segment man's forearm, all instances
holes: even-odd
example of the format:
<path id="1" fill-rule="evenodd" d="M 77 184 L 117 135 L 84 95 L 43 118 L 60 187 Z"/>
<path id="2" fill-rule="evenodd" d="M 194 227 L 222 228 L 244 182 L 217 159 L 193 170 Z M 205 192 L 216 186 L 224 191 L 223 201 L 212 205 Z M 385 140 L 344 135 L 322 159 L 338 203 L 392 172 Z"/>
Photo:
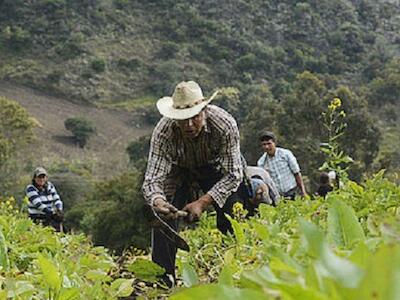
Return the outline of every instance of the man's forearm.
<path id="1" fill-rule="evenodd" d="M 294 174 L 296 182 L 297 185 L 300 190 L 302 195 L 306 195 L 306 192 L 303 180 L 302 179 L 301 173 L 300 172 L 295 174 Z"/>

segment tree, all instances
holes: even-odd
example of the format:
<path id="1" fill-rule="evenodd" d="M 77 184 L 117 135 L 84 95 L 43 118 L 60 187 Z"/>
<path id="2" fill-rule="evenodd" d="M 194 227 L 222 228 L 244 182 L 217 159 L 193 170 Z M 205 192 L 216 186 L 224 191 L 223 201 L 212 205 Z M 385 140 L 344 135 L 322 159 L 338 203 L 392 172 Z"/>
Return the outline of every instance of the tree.
<path id="1" fill-rule="evenodd" d="M 243 153 L 248 161 L 249 164 L 254 164 L 259 156 L 261 155 L 261 151 L 258 139 L 261 133 L 267 130 L 274 131 L 277 127 L 275 114 L 280 110 L 280 105 L 273 97 L 268 85 L 264 84 L 252 85 L 249 89 L 244 91 L 244 102 L 246 105 L 244 115 L 244 120 L 241 124 L 240 133 L 241 131 L 241 148 Z"/>
<path id="2" fill-rule="evenodd" d="M 144 217 L 142 211 L 143 206 L 145 202 L 141 192 L 142 172 L 134 170 L 130 172 L 124 173 L 105 181 L 99 182 L 88 196 L 85 201 L 80 202 L 67 213 L 67 218 L 73 224 L 87 233 L 91 235 L 95 244 L 105 246 L 120 253 L 126 248 L 133 247 L 145 249 L 149 246 L 150 236 L 150 227 Z"/>
<path id="3" fill-rule="evenodd" d="M 29 144 L 34 139 L 33 128 L 37 125 L 37 121 L 30 116 L 27 111 L 16 102 L 0 96 L 0 168 L 4 166 L 8 159 L 25 146 Z"/>
<path id="4" fill-rule="evenodd" d="M 92 122 L 84 118 L 76 117 L 72 117 L 74 118 L 69 118 L 65 120 L 64 125 L 67 130 L 72 132 L 77 143 L 83 149 L 90 137 L 96 133 L 96 128 L 92 123 Z"/>
<path id="5" fill-rule="evenodd" d="M 17 193 L 21 191 L 19 184 L 21 181 L 21 172 L 26 166 L 24 162 L 26 162 L 19 159 L 20 156 L 25 155 L 29 144 L 34 140 L 33 128 L 39 123 L 30 116 L 27 111 L 16 102 L 0 96 L 0 171 L 3 176 L 0 182 L 0 194 L 5 195 L 17 195 Z"/>

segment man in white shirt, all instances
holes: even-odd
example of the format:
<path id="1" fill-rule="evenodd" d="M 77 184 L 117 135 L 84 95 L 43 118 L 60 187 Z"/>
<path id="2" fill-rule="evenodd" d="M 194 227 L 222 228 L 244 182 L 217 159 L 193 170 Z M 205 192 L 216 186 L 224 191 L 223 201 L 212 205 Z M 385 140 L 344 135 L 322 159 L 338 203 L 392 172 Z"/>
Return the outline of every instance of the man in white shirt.
<path id="1" fill-rule="evenodd" d="M 298 189 L 300 195 L 303 196 L 307 195 L 298 163 L 296 158 L 290 150 L 282 148 L 276 146 L 277 142 L 276 136 L 271 132 L 265 132 L 260 138 L 261 146 L 265 152 L 258 161 L 257 165 L 267 170 L 272 178 L 278 189 L 280 194 L 285 198 L 294 199 Z"/>

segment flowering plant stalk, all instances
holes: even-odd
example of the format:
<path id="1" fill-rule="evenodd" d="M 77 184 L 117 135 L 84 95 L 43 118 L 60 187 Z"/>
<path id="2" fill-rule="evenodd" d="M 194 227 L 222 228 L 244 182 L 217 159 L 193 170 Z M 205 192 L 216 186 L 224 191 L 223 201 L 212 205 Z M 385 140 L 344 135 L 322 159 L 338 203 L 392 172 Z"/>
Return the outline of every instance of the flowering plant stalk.
<path id="1" fill-rule="evenodd" d="M 334 171 L 337 177 L 343 182 L 347 181 L 348 177 L 348 173 L 347 172 L 353 159 L 342 150 L 338 140 L 345 132 L 347 125 L 344 120 L 346 113 L 342 108 L 341 110 L 342 102 L 339 98 L 334 98 L 328 106 L 328 110 L 322 114 L 324 119 L 323 127 L 326 128 L 328 135 L 328 141 L 320 144 L 320 149 L 326 156 L 325 161 L 319 169 L 322 171 Z"/>

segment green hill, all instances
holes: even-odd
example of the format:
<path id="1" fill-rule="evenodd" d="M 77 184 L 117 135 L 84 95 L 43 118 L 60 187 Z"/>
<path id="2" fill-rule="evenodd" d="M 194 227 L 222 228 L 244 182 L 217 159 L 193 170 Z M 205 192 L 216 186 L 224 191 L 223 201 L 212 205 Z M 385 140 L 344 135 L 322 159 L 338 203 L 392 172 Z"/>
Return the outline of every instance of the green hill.
<path id="1" fill-rule="evenodd" d="M 4 0 L 0 2 L 1 54 L 0 78 L 32 86 L 46 91 L 64 95 L 71 99 L 90 101 L 114 101 L 140 98 L 144 95 L 159 96 L 169 92 L 178 81 L 189 78 L 197 80 L 209 90 L 219 86 L 230 86 L 265 81 L 272 87 L 274 96 L 279 96 L 283 81 L 291 82 L 296 74 L 308 70 L 312 72 L 332 76 L 334 80 L 356 86 L 367 83 L 377 76 L 387 62 L 399 54 L 400 28 L 400 7 L 393 1 L 273 1 L 170 1 L 87 0 L 81 1 L 50 0 L 16 1 Z"/>

